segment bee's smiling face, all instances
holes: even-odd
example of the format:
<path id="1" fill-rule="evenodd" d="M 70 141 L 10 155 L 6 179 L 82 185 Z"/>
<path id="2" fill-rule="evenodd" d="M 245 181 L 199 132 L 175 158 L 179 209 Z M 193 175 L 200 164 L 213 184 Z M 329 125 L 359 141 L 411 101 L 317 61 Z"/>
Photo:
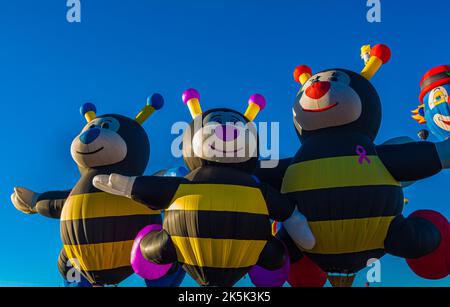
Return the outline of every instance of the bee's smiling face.
<path id="1" fill-rule="evenodd" d="M 297 130 L 313 131 L 325 128 L 340 126 L 354 122 L 361 116 L 362 110 L 362 102 L 357 92 L 350 86 L 351 80 L 350 76 L 343 71 L 335 70 L 328 70 L 317 74 L 311 77 L 304 85 L 297 95 L 293 110 Z"/>
<path id="2" fill-rule="evenodd" d="M 203 117 L 199 117 L 194 121 L 202 119 L 201 127 L 195 128 L 195 132 L 192 137 L 192 149 L 196 157 L 209 161 L 220 163 L 243 163 L 257 156 L 257 134 L 253 124 L 248 124 L 248 122 L 240 113 L 230 110 L 222 109 L 210 112 Z"/>
<path id="3" fill-rule="evenodd" d="M 74 160 L 80 167 L 90 168 L 111 165 L 123 161 L 127 155 L 127 145 L 123 138 L 118 133 L 120 126 L 119 121 L 113 117 L 101 117 L 93 120 L 86 125 L 78 136 L 73 141 L 71 147 L 71 153 Z"/>

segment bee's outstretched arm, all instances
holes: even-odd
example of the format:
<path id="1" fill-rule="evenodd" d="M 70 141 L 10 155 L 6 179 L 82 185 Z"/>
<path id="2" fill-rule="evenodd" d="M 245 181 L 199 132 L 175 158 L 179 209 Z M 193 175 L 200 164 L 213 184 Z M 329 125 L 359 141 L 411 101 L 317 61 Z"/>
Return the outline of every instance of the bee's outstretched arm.
<path id="1" fill-rule="evenodd" d="M 174 196 L 180 184 L 188 182 L 186 179 L 178 177 L 165 177 L 153 176 L 129 177 L 116 174 L 112 174 L 110 175 L 100 175 L 93 178 L 93 185 L 97 188 L 108 193 L 109 193 L 130 198 L 147 206 L 152 209 L 157 210 L 165 209 L 169 207 Z"/>
<path id="2" fill-rule="evenodd" d="M 14 192 L 11 196 L 11 200 L 16 209 L 27 214 L 34 214 L 38 213 L 44 216 L 51 218 L 60 218 L 61 212 L 65 203 L 66 199 L 69 197 L 71 190 L 63 191 L 53 191 L 41 193 L 37 193 L 25 188 L 21 187 L 14 188 Z"/>
<path id="3" fill-rule="evenodd" d="M 438 145 L 431 142 L 411 142 L 411 143 L 387 145 L 381 145 L 376 147 L 377 152 L 381 160 L 388 170 L 397 181 L 403 182 L 421 180 L 432 176 L 440 172 L 444 167 Z"/>
<path id="4" fill-rule="evenodd" d="M 71 192 L 71 189 L 66 191 L 55 191 L 42 193 L 38 198 L 36 206 L 37 212 L 42 215 L 51 218 L 59 219 L 63 208 L 65 203 Z"/>

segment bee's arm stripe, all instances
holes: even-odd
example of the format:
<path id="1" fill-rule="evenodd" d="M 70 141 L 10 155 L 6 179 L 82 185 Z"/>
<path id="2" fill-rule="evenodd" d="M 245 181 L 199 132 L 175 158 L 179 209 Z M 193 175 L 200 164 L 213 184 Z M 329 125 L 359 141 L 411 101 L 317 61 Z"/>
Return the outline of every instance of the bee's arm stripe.
<path id="1" fill-rule="evenodd" d="M 66 200 L 70 196 L 71 190 L 65 191 L 53 191 L 45 192 L 39 195 L 36 205 L 36 209 L 38 213 L 44 216 L 51 218 L 59 219 Z"/>
<path id="2" fill-rule="evenodd" d="M 165 209 L 169 207 L 174 196 L 181 184 L 189 181 L 179 177 L 169 177 L 147 176 L 137 177 L 133 186 L 131 195 L 133 200 L 143 204 L 154 210 L 158 210 Z"/>

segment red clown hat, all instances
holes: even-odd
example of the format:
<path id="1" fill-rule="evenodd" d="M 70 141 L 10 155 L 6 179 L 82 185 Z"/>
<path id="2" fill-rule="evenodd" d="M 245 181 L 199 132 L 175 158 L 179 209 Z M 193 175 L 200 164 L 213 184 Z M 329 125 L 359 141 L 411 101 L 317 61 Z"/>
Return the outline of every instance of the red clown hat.
<path id="1" fill-rule="evenodd" d="M 422 78 L 420 83 L 421 91 L 419 98 L 420 102 L 423 103 L 423 99 L 426 94 L 434 88 L 441 86 L 445 84 L 450 84 L 450 65 L 442 65 L 433 68 L 426 73 Z"/>

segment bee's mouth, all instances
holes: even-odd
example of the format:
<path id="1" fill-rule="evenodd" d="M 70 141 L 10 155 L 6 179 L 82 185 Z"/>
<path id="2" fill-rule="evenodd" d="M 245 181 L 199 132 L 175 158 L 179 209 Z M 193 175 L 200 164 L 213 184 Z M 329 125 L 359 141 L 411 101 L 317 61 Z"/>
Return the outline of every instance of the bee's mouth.
<path id="1" fill-rule="evenodd" d="M 81 152 L 77 151 L 76 150 L 77 154 L 84 155 L 90 155 L 95 154 L 99 152 L 105 148 L 103 147 L 100 148 L 94 151 L 90 152 Z"/>
<path id="2" fill-rule="evenodd" d="M 226 150 L 221 150 L 215 149 L 217 148 L 213 145 L 210 145 L 210 148 L 215 151 L 217 152 L 230 153 L 236 153 L 242 150 L 244 149 L 242 148 L 241 148 L 233 150 L 228 151 Z"/>
<path id="3" fill-rule="evenodd" d="M 322 112 L 333 108 L 337 106 L 338 105 L 337 101 L 336 103 L 331 104 L 327 106 L 320 108 L 315 108 L 313 109 L 301 107 L 304 112 Z"/>

